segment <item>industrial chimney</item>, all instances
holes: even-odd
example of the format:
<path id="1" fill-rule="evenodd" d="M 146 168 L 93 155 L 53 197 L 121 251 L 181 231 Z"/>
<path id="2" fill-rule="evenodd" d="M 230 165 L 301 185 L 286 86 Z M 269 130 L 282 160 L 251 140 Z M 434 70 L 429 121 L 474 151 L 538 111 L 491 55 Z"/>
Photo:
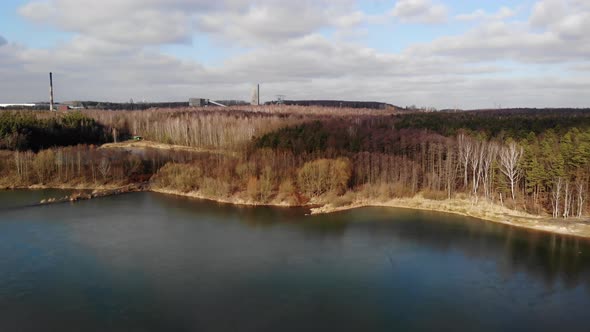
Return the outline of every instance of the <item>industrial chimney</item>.
<path id="1" fill-rule="evenodd" d="M 54 111 L 54 100 L 53 87 L 52 72 L 50 72 L 49 75 L 50 84 L 49 88 L 50 98 L 50 111 Z"/>
<path id="2" fill-rule="evenodd" d="M 251 104 L 252 105 L 260 105 L 260 86 L 258 83 L 254 88 L 252 93 Z"/>

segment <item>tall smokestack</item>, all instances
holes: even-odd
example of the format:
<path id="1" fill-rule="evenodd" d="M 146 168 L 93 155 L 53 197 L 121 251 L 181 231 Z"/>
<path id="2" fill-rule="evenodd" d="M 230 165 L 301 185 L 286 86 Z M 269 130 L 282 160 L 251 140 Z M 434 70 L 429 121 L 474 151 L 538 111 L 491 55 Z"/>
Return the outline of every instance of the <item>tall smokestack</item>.
<path id="1" fill-rule="evenodd" d="M 259 87 L 259 84 L 258 84 L 253 88 L 252 92 L 251 105 L 260 105 Z"/>
<path id="2" fill-rule="evenodd" d="M 52 72 L 50 72 L 49 75 L 50 85 L 49 89 L 50 97 L 50 111 L 54 111 L 54 102 L 53 87 Z"/>

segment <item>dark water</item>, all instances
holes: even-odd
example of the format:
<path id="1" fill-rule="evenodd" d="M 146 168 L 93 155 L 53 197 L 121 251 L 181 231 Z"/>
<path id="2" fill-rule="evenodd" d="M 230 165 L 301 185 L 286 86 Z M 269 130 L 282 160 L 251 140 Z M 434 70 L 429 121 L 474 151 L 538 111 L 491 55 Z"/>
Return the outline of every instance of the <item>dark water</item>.
<path id="1" fill-rule="evenodd" d="M 0 331 L 523 331 L 589 331 L 590 305 L 590 242 L 577 239 L 527 231 L 451 215 L 382 208 L 369 208 L 322 216 L 304 216 L 304 209 L 242 208 L 147 193 L 138 193 L 77 203 L 18 209 L 0 209 Z"/>
<path id="2" fill-rule="evenodd" d="M 0 212 L 7 209 L 16 208 L 39 203 L 42 199 L 57 198 L 62 198 L 72 193 L 72 190 L 59 190 L 48 189 L 44 190 L 0 190 Z"/>

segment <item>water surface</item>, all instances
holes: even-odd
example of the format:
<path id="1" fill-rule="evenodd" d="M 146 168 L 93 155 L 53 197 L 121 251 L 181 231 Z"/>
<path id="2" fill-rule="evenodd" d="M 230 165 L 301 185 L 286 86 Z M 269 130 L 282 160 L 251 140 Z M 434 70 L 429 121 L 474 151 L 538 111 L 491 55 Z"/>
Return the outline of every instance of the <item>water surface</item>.
<path id="1" fill-rule="evenodd" d="M 31 190 L 15 189 L 17 190 L 0 190 L 0 211 L 13 208 L 23 207 L 40 203 L 40 200 L 54 198 L 62 198 L 71 194 L 74 190 L 57 190 L 53 189 Z"/>
<path id="2" fill-rule="evenodd" d="M 135 193 L 81 202 L 19 209 L 0 209 L 0 330 L 7 331 L 348 331 L 442 331 L 523 331 L 586 330 L 590 298 L 590 242 L 576 238 L 533 232 L 453 215 L 388 208 L 367 208 L 327 215 L 305 216 L 304 209 L 244 208 L 149 193 Z M 22 202 L 28 203 L 32 197 L 23 197 Z"/>

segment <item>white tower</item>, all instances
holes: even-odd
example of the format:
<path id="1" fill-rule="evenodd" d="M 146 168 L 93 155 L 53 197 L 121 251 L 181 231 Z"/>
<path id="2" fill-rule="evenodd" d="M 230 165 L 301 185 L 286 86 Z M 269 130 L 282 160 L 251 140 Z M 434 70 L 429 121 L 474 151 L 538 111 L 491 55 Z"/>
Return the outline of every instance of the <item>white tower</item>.
<path id="1" fill-rule="evenodd" d="M 252 93 L 251 105 L 260 105 L 260 86 L 258 83 L 254 88 L 253 92 Z"/>

